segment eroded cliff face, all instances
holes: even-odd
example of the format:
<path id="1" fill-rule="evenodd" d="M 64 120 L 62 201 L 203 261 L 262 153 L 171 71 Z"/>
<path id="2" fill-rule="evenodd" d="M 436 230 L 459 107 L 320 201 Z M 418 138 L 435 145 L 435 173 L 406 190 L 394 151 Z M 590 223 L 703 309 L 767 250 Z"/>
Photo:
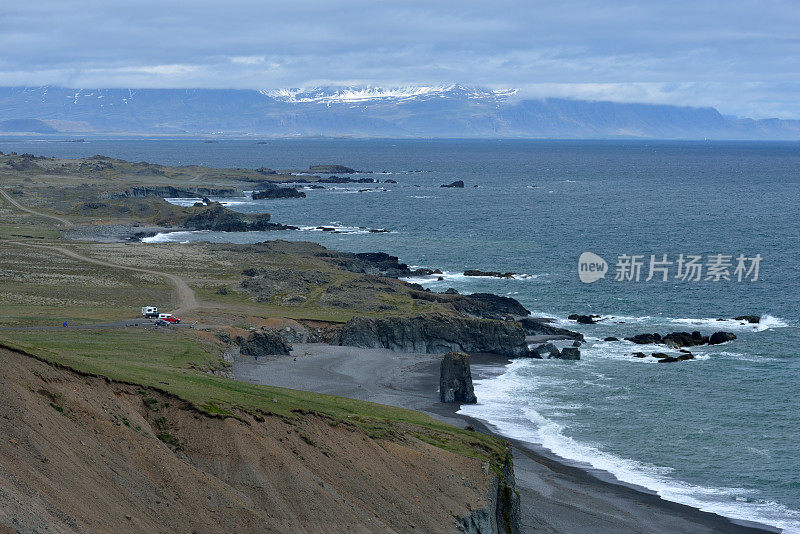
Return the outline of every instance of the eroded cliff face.
<path id="1" fill-rule="evenodd" d="M 121 192 L 111 194 L 109 198 L 143 198 L 149 196 L 157 196 L 163 198 L 201 198 L 211 196 L 222 196 L 226 197 L 239 196 L 243 196 L 242 191 L 232 188 L 188 187 L 179 188 L 164 185 L 166 186 L 137 186 L 131 187 Z"/>
<path id="2" fill-rule="evenodd" d="M 412 317 L 393 317 L 372 319 L 361 317 L 356 317 L 347 322 L 341 330 L 339 341 L 340 345 L 367 348 L 385 348 L 397 351 L 425 353 L 464 352 L 472 353 L 477 352 L 493 353 L 511 357 L 518 357 L 526 355 L 528 351 L 525 341 L 525 334 L 521 326 L 516 322 L 451 316 L 440 314 Z"/>
<path id="3" fill-rule="evenodd" d="M 50 532 L 150 532 L 454 532 L 477 510 L 487 519 L 476 532 L 495 533 L 498 476 L 480 462 L 439 449 L 401 432 L 391 440 L 370 437 L 354 426 L 310 414 L 290 418 L 267 415 L 217 418 L 198 412 L 175 397 L 56 368 L 19 353 L 0 348 L 0 433 L 0 524 L 22 532 L 46 528 Z"/>

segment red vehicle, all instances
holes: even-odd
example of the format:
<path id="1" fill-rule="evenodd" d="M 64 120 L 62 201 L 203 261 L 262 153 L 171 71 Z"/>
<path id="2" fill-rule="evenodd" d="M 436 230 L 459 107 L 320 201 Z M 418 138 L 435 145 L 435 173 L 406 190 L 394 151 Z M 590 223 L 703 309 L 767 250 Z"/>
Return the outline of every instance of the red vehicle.
<path id="1" fill-rule="evenodd" d="M 181 319 L 173 316 L 174 315 L 168 314 L 159 314 L 158 319 L 161 320 L 165 321 L 169 323 L 176 324 L 180 323 Z"/>

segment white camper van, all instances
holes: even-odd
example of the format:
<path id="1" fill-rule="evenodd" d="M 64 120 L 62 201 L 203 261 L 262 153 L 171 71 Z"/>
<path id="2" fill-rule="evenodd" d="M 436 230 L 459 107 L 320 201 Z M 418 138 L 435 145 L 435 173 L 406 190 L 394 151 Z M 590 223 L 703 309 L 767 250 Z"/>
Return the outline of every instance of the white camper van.
<path id="1" fill-rule="evenodd" d="M 142 316 L 147 318 L 158 317 L 159 313 L 157 307 L 151 306 L 144 306 L 146 307 L 142 307 L 141 312 L 142 312 Z"/>

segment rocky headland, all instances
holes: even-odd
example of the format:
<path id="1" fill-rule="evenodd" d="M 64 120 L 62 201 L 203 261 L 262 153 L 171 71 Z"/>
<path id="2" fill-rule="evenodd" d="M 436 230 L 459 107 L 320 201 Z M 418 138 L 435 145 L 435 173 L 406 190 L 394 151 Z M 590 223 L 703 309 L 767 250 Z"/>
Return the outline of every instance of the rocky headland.
<path id="1" fill-rule="evenodd" d="M 510 357 L 526 356 L 528 352 L 524 331 L 517 322 L 450 316 L 442 314 L 411 317 L 397 317 L 375 318 L 354 317 L 343 326 L 339 338 L 339 344 L 365 348 L 385 348 L 401 352 L 427 353 L 464 352 L 490 353 Z"/>

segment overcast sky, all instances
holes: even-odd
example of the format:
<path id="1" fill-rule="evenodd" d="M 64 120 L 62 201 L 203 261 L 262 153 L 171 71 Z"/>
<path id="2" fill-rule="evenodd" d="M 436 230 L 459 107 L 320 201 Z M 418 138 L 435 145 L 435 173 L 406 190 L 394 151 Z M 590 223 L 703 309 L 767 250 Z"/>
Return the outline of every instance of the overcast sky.
<path id="1" fill-rule="evenodd" d="M 526 97 L 554 96 L 716 107 L 725 114 L 755 117 L 800 118 L 800 2 L 767 0 L 555 1 L 379 1 L 373 0 L 273 1 L 30 0 L 0 3 L 0 85 L 58 85 L 78 88 L 139 87 L 273 88 L 339 84 L 410 85 L 457 83 L 497 88 L 519 88 Z"/>

